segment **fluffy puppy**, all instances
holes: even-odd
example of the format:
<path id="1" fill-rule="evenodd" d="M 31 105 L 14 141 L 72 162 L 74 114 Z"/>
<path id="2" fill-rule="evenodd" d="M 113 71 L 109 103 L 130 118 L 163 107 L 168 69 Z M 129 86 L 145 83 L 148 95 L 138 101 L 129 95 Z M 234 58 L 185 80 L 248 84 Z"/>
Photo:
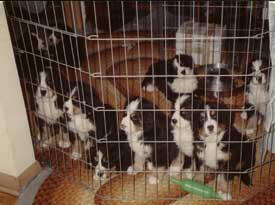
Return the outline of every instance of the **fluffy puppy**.
<path id="1" fill-rule="evenodd" d="M 203 109 L 203 102 L 198 98 L 194 96 L 188 95 L 183 95 L 178 97 L 175 103 L 174 107 L 175 111 L 172 114 L 171 120 L 172 130 L 171 132 L 176 143 L 180 151 L 184 157 L 184 163 L 181 162 L 179 166 L 178 171 L 183 167 L 183 171 L 184 170 L 188 178 L 192 178 L 193 163 L 194 151 L 194 141 L 197 140 L 199 124 L 200 111 L 195 109 Z"/>
<path id="2" fill-rule="evenodd" d="M 249 173 L 245 173 L 246 170 L 254 166 L 255 162 L 255 143 L 247 140 L 249 139 L 237 131 L 230 123 L 230 111 L 219 111 L 219 109 L 225 109 L 225 107 L 217 104 L 207 104 L 204 112 L 201 112 L 200 119 L 201 122 L 198 135 L 201 142 L 196 143 L 195 152 L 197 158 L 196 162 L 199 169 L 204 166 L 218 172 L 217 176 L 219 193 L 226 199 L 231 199 L 229 182 L 232 181 L 235 176 L 239 176 L 242 182 L 250 186 L 252 183 Z"/>
<path id="3" fill-rule="evenodd" d="M 124 131 L 120 130 L 118 132 L 115 130 L 113 130 L 108 133 L 103 141 L 98 143 L 94 149 L 90 149 L 87 154 L 88 158 L 88 162 L 95 168 L 95 170 L 93 178 L 96 180 L 103 180 L 107 179 L 110 175 L 110 171 L 126 171 L 132 163 L 131 156 L 133 154 L 129 145 L 127 141 L 127 136 Z"/>
<path id="4" fill-rule="evenodd" d="M 74 145 L 71 157 L 75 160 L 80 159 L 82 155 L 80 150 L 79 139 L 86 144 L 85 149 L 88 149 L 92 146 L 94 146 L 93 139 L 99 139 L 104 137 L 111 130 L 116 130 L 118 126 L 117 121 L 117 113 L 109 109 L 113 109 L 108 105 L 103 105 L 93 88 L 86 84 L 81 82 L 71 83 L 75 86 L 70 95 L 70 96 L 63 106 L 63 109 L 66 115 L 66 125 L 69 132 L 69 137 L 72 144 Z M 97 110 L 98 107 L 110 110 L 111 111 L 107 111 Z"/>
<path id="5" fill-rule="evenodd" d="M 53 135 L 59 133 L 61 117 L 63 117 L 62 104 L 62 97 L 57 94 L 62 88 L 58 74 L 55 69 L 46 69 L 39 73 L 40 77 L 39 79 L 39 83 L 36 90 L 35 98 L 36 108 L 35 113 L 37 117 L 39 132 L 37 136 L 38 140 L 45 137 L 46 133 L 47 133 L 46 128 L 51 127 L 50 131 L 54 131 L 50 133 Z M 48 140 L 43 139 L 44 143 L 43 145 L 47 146 Z M 67 143 L 68 144 L 63 144 L 64 149 L 65 148 L 71 145 Z M 61 78 L 64 83 L 66 79 Z"/>
<path id="6" fill-rule="evenodd" d="M 138 97 L 132 99 L 128 102 L 126 102 L 125 108 L 125 112 L 120 125 L 121 129 L 125 131 L 130 147 L 134 153 L 134 161 L 133 165 L 129 167 L 128 172 L 130 173 L 144 170 L 146 164 L 149 171 L 163 170 L 169 168 L 172 163 L 177 157 L 179 153 L 177 146 L 173 141 L 173 137 L 170 132 L 170 121 L 162 112 L 158 111 L 159 108 L 150 102 L 143 98 Z M 154 184 L 158 182 L 157 178 L 153 176 L 149 176 L 149 184 Z"/>
<path id="7" fill-rule="evenodd" d="M 249 111 L 246 111 L 242 112 L 241 117 L 244 119 L 248 120 L 248 121 L 253 119 L 256 118 L 257 124 L 261 124 L 263 118 L 265 114 L 268 100 L 268 86 L 267 82 L 268 78 L 268 70 L 261 70 L 262 64 L 262 60 L 257 60 L 253 62 L 252 62 L 248 69 L 248 72 L 253 75 L 248 77 L 248 82 L 246 94 L 246 101 L 245 106 L 244 108 Z M 246 133 L 249 134 L 255 133 L 254 132 L 256 128 L 257 127 L 253 128 L 246 129 Z"/>
<path id="8" fill-rule="evenodd" d="M 162 60 L 150 66 L 142 83 L 143 89 L 148 92 L 152 92 L 156 86 L 160 91 L 166 95 L 167 99 L 173 101 L 181 94 L 188 94 L 192 93 L 197 89 L 198 85 L 198 80 L 194 75 L 193 64 L 193 60 L 191 56 L 185 55 L 176 55 L 175 57 L 166 61 Z M 168 75 L 168 77 L 157 77 L 158 74 L 163 76 Z M 169 76 L 170 75 L 175 75 L 173 76 Z M 156 75 L 156 77 L 153 76 Z"/>

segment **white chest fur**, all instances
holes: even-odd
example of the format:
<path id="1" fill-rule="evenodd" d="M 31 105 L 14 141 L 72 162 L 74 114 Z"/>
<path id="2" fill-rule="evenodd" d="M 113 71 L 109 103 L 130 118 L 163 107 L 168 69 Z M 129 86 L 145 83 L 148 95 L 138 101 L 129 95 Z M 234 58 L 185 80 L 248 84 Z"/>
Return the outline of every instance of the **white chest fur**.
<path id="1" fill-rule="evenodd" d="M 191 157 L 192 155 L 193 157 L 193 132 L 191 128 L 192 127 L 186 126 L 183 130 L 183 128 L 180 129 L 174 128 L 174 130 L 172 131 L 174 138 L 175 141 L 180 150 L 186 155 Z"/>
<path id="2" fill-rule="evenodd" d="M 251 83 L 249 85 L 249 93 L 247 93 L 247 98 L 248 102 L 255 106 L 255 109 L 259 111 L 261 114 L 265 115 L 266 108 L 266 104 L 268 100 L 268 94 L 266 90 L 264 85 L 259 85 Z"/>
<path id="3" fill-rule="evenodd" d="M 87 118 L 85 114 L 78 114 L 71 117 L 71 121 L 68 122 L 68 127 L 72 132 L 77 133 L 82 141 L 85 141 L 89 135 L 88 133 L 91 131 L 95 131 L 95 127 L 93 123 Z"/>
<path id="4" fill-rule="evenodd" d="M 38 97 L 36 98 L 36 102 L 38 106 L 37 113 L 38 116 L 49 124 L 53 124 L 56 123 L 57 119 L 60 118 L 63 113 L 60 109 L 57 108 L 55 104 L 56 98 L 56 96 L 54 96 L 50 98 L 46 97 Z"/>
<path id="5" fill-rule="evenodd" d="M 137 133 L 139 134 L 127 135 L 127 139 L 132 150 L 135 154 L 140 156 L 140 157 L 145 159 L 149 157 L 150 157 L 151 153 L 152 153 L 152 149 L 149 145 L 145 145 L 143 142 L 143 140 L 140 140 L 139 137 L 140 137 L 142 133 Z"/>
<path id="6" fill-rule="evenodd" d="M 204 163 L 204 164 L 210 168 L 214 169 L 218 169 L 218 161 L 222 161 L 221 160 L 225 161 L 229 160 L 229 155 L 227 152 L 223 152 L 222 149 L 224 146 L 224 144 L 222 143 L 218 143 L 217 136 L 213 136 L 208 136 L 205 140 L 205 149 L 202 150 L 202 152 L 200 152 L 198 156 Z"/>
<path id="7" fill-rule="evenodd" d="M 192 93 L 193 91 L 197 89 L 198 83 L 198 82 L 196 77 L 188 76 L 184 76 L 180 78 L 175 78 L 172 83 L 169 83 L 169 85 L 173 92 L 178 93 Z"/>

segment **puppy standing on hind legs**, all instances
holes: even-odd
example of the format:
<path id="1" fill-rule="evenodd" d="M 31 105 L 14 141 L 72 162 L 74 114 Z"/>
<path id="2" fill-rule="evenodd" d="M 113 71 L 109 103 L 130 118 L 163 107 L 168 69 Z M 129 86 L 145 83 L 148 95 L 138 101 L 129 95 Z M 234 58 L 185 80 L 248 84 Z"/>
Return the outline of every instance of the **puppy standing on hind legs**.
<path id="1" fill-rule="evenodd" d="M 193 175 L 192 173 L 194 164 L 194 141 L 196 140 L 198 131 L 198 126 L 199 112 L 195 109 L 201 109 L 203 106 L 201 101 L 197 97 L 189 95 L 183 95 L 178 97 L 176 101 L 174 106 L 175 110 L 172 115 L 171 123 L 172 127 L 172 131 L 171 132 L 176 143 L 183 157 L 183 161 L 177 164 L 178 168 L 174 166 L 173 169 L 180 171 L 182 167 L 187 177 L 192 179 Z"/>
<path id="2" fill-rule="evenodd" d="M 205 166 L 215 171 L 218 171 L 218 186 L 220 195 L 228 200 L 232 199 L 229 184 L 235 176 L 239 176 L 242 182 L 248 186 L 252 185 L 252 181 L 249 175 L 246 171 L 255 165 L 255 153 L 256 149 L 255 142 L 249 141 L 247 137 L 243 135 L 235 129 L 232 122 L 227 122 L 230 117 L 230 111 L 224 106 L 213 103 L 205 106 L 206 110 L 200 114 L 200 126 L 198 135 L 201 142 L 196 144 L 195 148 L 195 152 L 197 160 L 197 167 Z M 223 111 L 219 111 L 220 108 Z"/>
<path id="3" fill-rule="evenodd" d="M 63 116 L 63 112 L 60 108 L 59 97 L 53 89 L 54 87 L 57 91 L 60 87 L 56 78 L 59 74 L 53 73 L 54 69 L 50 70 L 46 69 L 40 73 L 40 77 L 39 84 L 37 88 L 35 96 L 35 100 L 37 107 L 36 111 L 37 121 L 39 129 L 39 132 L 36 139 L 44 141 L 42 146 L 46 147 L 51 144 L 52 138 L 55 135 L 59 133 L 60 129 L 60 123 Z M 50 133 L 48 139 L 44 139 L 46 133 Z M 70 147 L 70 144 L 64 144 L 64 148 Z"/>

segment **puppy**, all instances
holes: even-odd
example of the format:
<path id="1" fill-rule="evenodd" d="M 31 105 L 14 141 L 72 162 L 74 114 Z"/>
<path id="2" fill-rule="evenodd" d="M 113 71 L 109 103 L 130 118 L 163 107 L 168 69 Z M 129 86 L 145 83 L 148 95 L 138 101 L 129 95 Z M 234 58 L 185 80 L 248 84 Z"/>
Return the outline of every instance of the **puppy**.
<path id="1" fill-rule="evenodd" d="M 99 111 L 95 109 L 99 107 L 103 107 L 108 110 L 113 109 L 108 105 L 103 105 L 93 88 L 86 84 L 81 82 L 71 83 L 75 86 L 71 93 L 69 98 L 64 104 L 63 109 L 66 114 L 66 122 L 70 140 L 73 145 L 73 149 L 72 153 L 71 158 L 75 160 L 80 159 L 82 155 L 80 150 L 79 139 L 86 144 L 85 149 L 88 149 L 92 146 L 94 146 L 93 140 L 103 138 L 111 130 L 116 130 L 118 126 L 117 121 L 117 116 L 116 112 L 112 111 Z"/>
<path id="2" fill-rule="evenodd" d="M 127 136 L 123 130 L 119 130 L 119 132 L 112 130 L 107 135 L 105 141 L 99 142 L 95 148 L 89 150 L 87 155 L 88 157 L 88 163 L 95 167 L 95 170 L 93 178 L 96 180 L 104 180 L 108 178 L 112 170 L 119 171 L 126 171 L 132 163 L 131 156 L 133 154 L 129 145 L 127 141 Z"/>
<path id="3" fill-rule="evenodd" d="M 147 71 L 146 76 L 143 81 L 142 84 L 143 89 L 148 92 L 152 92 L 156 86 L 162 92 L 166 95 L 167 99 L 173 101 L 181 94 L 188 94 L 192 93 L 197 89 L 198 85 L 198 80 L 194 75 L 193 64 L 193 60 L 191 56 L 185 55 L 176 55 L 175 57 L 166 61 L 162 60 L 150 66 L 149 70 Z M 164 76 L 167 75 L 170 77 L 154 77 L 154 75 L 160 75 Z M 174 77 L 168 75 L 176 75 Z"/>
<path id="4" fill-rule="evenodd" d="M 174 106 L 175 110 L 172 114 L 171 122 L 172 128 L 172 134 L 175 141 L 180 151 L 184 157 L 184 163 L 180 163 L 180 170 L 182 166 L 185 173 L 188 178 L 192 178 L 193 165 L 194 157 L 194 141 L 197 140 L 199 124 L 198 120 L 199 118 L 200 112 L 195 109 L 203 109 L 203 104 L 201 100 L 194 96 L 188 95 L 183 95 L 178 97 L 176 101 Z"/>
<path id="5" fill-rule="evenodd" d="M 54 68 L 52 69 L 46 69 L 40 72 L 40 77 L 38 87 L 37 86 L 35 97 L 36 109 L 35 113 L 37 117 L 38 122 L 39 132 L 36 139 L 40 140 L 46 136 L 47 132 L 46 127 L 51 127 L 50 131 L 54 130 L 51 135 L 57 134 L 60 130 L 60 123 L 63 116 L 62 106 L 62 97 L 56 93 L 61 92 L 61 87 L 60 80 L 57 73 Z M 69 142 L 61 144 L 64 149 L 70 146 Z M 43 146 L 47 146 L 48 143 L 51 143 L 47 140 L 42 139 L 44 140 Z M 66 80 L 62 78 L 64 82 Z"/>
<path id="6" fill-rule="evenodd" d="M 140 171 L 144 170 L 146 164 L 148 170 L 154 172 L 157 170 L 164 170 L 171 167 L 170 166 L 177 157 L 179 153 L 177 146 L 173 140 L 173 137 L 170 132 L 170 121 L 162 112 L 158 111 L 159 108 L 150 102 L 143 98 L 138 97 L 132 99 L 128 102 L 126 102 L 125 108 L 125 112 L 120 125 L 121 129 L 125 131 L 130 147 L 134 153 L 134 161 L 133 165 L 128 168 L 128 172 L 131 173 Z M 149 184 L 154 184 L 158 182 L 157 178 L 154 176 L 149 176 Z"/>
<path id="7" fill-rule="evenodd" d="M 230 111 L 219 111 L 219 109 L 225 110 L 227 108 L 222 105 L 212 104 L 207 104 L 205 112 L 201 112 L 200 117 L 199 139 L 202 143 L 196 143 L 195 147 L 196 161 L 199 170 L 203 166 L 215 171 L 218 171 L 217 175 L 219 193 L 226 199 L 230 200 L 231 199 L 229 182 L 232 181 L 235 176 L 239 176 L 242 182 L 248 185 L 252 185 L 252 182 L 249 173 L 241 173 L 254 166 L 255 162 L 255 143 L 247 140 L 249 139 L 237 131 L 232 125 L 230 121 Z"/>
<path id="8" fill-rule="evenodd" d="M 25 31 L 22 36 L 17 42 L 18 42 L 17 48 L 19 49 L 21 53 L 24 53 L 25 51 L 48 58 L 73 67 L 79 68 L 82 61 L 87 58 L 86 54 L 85 39 L 81 37 L 76 37 L 74 32 L 71 28 L 67 26 L 67 27 L 63 24 L 59 24 L 59 28 L 56 27 L 56 23 L 50 23 L 49 26 L 53 29 L 49 28 L 37 27 L 30 25 L 29 28 L 25 28 Z"/>
<path id="9" fill-rule="evenodd" d="M 248 71 L 253 75 L 248 77 L 248 84 L 246 94 L 246 100 L 245 107 L 246 111 L 242 112 L 241 115 L 242 118 L 249 121 L 254 119 L 255 117 L 257 120 L 257 124 L 261 124 L 263 117 L 265 116 L 266 108 L 268 100 L 268 91 L 267 78 L 268 70 L 263 71 L 261 70 L 262 64 L 262 60 L 256 60 L 250 65 Z M 257 127 L 253 128 L 246 129 L 246 134 L 253 134 L 256 128 Z"/>

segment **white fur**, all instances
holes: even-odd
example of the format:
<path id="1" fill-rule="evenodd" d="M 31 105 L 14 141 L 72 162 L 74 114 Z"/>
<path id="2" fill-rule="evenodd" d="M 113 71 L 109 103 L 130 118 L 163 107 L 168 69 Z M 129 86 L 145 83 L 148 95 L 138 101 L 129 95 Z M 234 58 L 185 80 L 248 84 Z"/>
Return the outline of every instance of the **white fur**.
<path id="1" fill-rule="evenodd" d="M 61 41 L 55 36 L 55 32 L 53 32 L 49 35 L 48 39 L 49 43 L 47 44 L 52 45 L 56 45 Z"/>
<path id="2" fill-rule="evenodd" d="M 131 134 L 135 132 L 135 126 L 131 120 L 130 117 L 130 115 L 136 111 L 138 106 L 140 102 L 139 98 L 138 100 L 137 98 L 136 100 L 131 102 L 126 108 L 127 115 L 124 117 L 123 118 L 121 122 L 121 127 L 127 134 Z"/>
<path id="3" fill-rule="evenodd" d="M 156 89 L 155 88 L 153 84 L 148 84 L 145 86 L 143 86 L 143 90 L 144 90 L 148 92 L 152 92 Z"/>
<path id="4" fill-rule="evenodd" d="M 46 47 L 44 41 L 40 38 L 39 38 L 38 34 L 32 33 L 30 34 L 35 37 L 37 40 L 38 46 L 38 50 L 46 50 Z"/>
<path id="5" fill-rule="evenodd" d="M 172 117 L 172 121 L 174 119 L 178 120 L 176 124 L 172 123 L 173 129 L 172 131 L 174 139 L 177 145 L 181 151 L 182 152 L 186 155 L 191 157 L 192 155 L 193 157 L 193 132 L 191 126 L 191 122 L 188 121 L 180 116 L 180 105 L 190 96 L 186 95 L 182 95 L 184 96 L 180 96 L 176 101 L 175 106 L 175 111 Z"/>
<path id="6" fill-rule="evenodd" d="M 107 171 L 107 168 L 102 165 L 103 155 L 101 151 L 98 151 L 97 154 L 98 159 L 98 163 L 95 168 L 95 172 L 93 178 L 96 180 L 104 180 L 108 177 L 107 176 L 105 172 L 106 169 Z M 101 176 L 99 176 L 99 173 L 103 173 L 103 175 Z"/>
<path id="7" fill-rule="evenodd" d="M 268 101 L 268 92 L 266 91 L 265 84 L 256 84 L 252 82 L 249 83 L 249 91 L 246 95 L 247 99 L 248 102 L 255 106 L 255 109 L 261 113 L 263 115 L 265 115 L 266 109 L 266 105 Z"/>
<path id="8" fill-rule="evenodd" d="M 214 133 L 207 136 L 201 136 L 201 137 L 204 141 L 205 145 L 205 149 L 201 152 L 200 152 L 198 156 L 203 162 L 204 160 L 204 164 L 210 168 L 215 169 L 219 168 L 218 167 L 218 161 L 223 160 L 225 161 L 229 159 L 229 154 L 225 152 L 221 151 L 221 150 L 224 146 L 222 143 L 219 143 L 220 142 L 225 132 L 226 131 L 223 131 L 218 134 L 216 134 Z M 219 144 L 219 146 L 218 147 L 218 142 Z"/>
<path id="9" fill-rule="evenodd" d="M 177 69 L 177 78 L 174 79 L 172 83 L 168 83 L 168 84 L 173 92 L 178 93 L 191 93 L 198 88 L 198 81 L 194 74 L 193 70 L 192 68 L 180 66 L 180 65 L 175 58 L 173 62 L 174 65 Z M 184 69 L 185 71 L 185 75 L 184 75 L 181 73 Z"/>
<path id="10" fill-rule="evenodd" d="M 71 120 L 71 121 L 68 122 L 68 126 L 69 130 L 73 132 L 78 134 L 81 140 L 84 141 L 88 138 L 89 135 L 88 132 L 93 131 L 96 129 L 94 125 L 86 116 L 86 114 L 81 113 L 79 114 L 78 114 L 70 116 Z"/>
<path id="11" fill-rule="evenodd" d="M 73 160 L 79 160 L 81 158 L 82 154 L 78 152 L 74 152 L 76 151 L 72 152 L 71 157 Z"/>
<path id="12" fill-rule="evenodd" d="M 57 96 L 56 95 L 52 89 L 47 85 L 46 80 L 47 76 L 45 72 L 43 70 L 40 74 L 40 83 L 37 89 L 35 98 L 37 105 L 37 110 L 36 115 L 40 118 L 42 119 L 49 124 L 53 124 L 56 123 L 57 119 L 60 118 L 63 113 L 62 110 L 58 109 L 56 105 Z M 46 91 L 45 97 L 41 95 L 41 90 Z"/>
<path id="13" fill-rule="evenodd" d="M 206 134 L 209 135 L 211 134 L 210 131 L 208 128 L 208 126 L 213 126 L 214 128 L 212 132 L 211 130 L 211 132 L 216 133 L 217 133 L 218 127 L 218 122 L 215 120 L 211 118 L 210 113 L 210 109 L 208 105 L 206 107 L 207 115 L 206 120 L 204 124 L 204 129 Z"/>
<path id="14" fill-rule="evenodd" d="M 150 185 L 154 185 L 158 183 L 159 181 L 156 176 L 154 176 L 150 175 L 149 178 L 149 183 Z"/>
<path id="15" fill-rule="evenodd" d="M 70 141 L 67 141 L 61 140 L 58 142 L 58 146 L 65 149 L 70 147 L 71 145 Z"/>

